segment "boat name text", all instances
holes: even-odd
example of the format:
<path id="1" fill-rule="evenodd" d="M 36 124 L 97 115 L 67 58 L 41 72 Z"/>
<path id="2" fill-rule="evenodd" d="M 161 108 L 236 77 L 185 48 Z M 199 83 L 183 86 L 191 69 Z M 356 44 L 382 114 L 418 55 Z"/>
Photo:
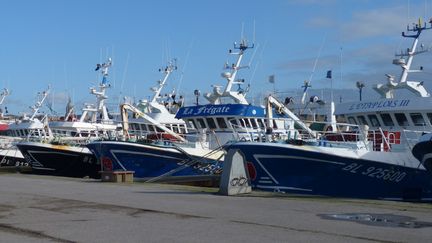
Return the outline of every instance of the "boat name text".
<path id="1" fill-rule="evenodd" d="M 230 109 L 230 107 L 228 106 L 216 107 L 212 106 L 208 107 L 206 106 L 204 106 L 197 109 L 189 108 L 185 108 L 183 112 L 183 115 L 211 115 L 228 113 Z"/>
<path id="2" fill-rule="evenodd" d="M 403 100 L 389 100 L 373 102 L 366 102 L 362 103 L 352 104 L 349 110 L 357 110 L 374 109 L 390 107 L 390 108 L 399 107 L 407 107 L 410 102 L 410 100 L 405 99 Z"/>
<path id="3" fill-rule="evenodd" d="M 402 181 L 405 178 L 406 174 L 405 172 L 402 172 L 391 169 L 385 169 L 377 167 L 371 166 L 367 167 L 361 164 L 353 163 L 350 164 L 342 168 L 342 170 L 351 172 L 352 173 L 370 177 L 383 180 L 398 182 Z"/>

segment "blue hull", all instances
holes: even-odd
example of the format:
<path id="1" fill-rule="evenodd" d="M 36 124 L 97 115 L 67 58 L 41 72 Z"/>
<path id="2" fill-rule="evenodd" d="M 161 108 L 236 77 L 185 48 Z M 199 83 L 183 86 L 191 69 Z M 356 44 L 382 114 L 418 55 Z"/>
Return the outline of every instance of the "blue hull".
<path id="1" fill-rule="evenodd" d="M 292 146 L 283 146 L 276 144 L 238 143 L 230 146 L 230 148 L 239 149 L 243 153 L 248 164 L 248 169 L 251 179 L 252 186 L 259 189 L 265 190 L 342 197 L 400 200 L 432 200 L 432 173 L 429 171 L 369 160 L 350 158 L 307 150 Z"/>
<path id="2" fill-rule="evenodd" d="M 110 141 L 89 143 L 87 146 L 102 164 L 111 163 L 112 170 L 121 170 L 134 171 L 134 177 L 139 178 L 148 178 L 157 177 L 169 173 L 169 176 L 184 176 L 207 175 L 217 174 L 221 173 L 221 167 L 220 162 L 195 157 L 191 157 L 172 147 L 166 146 L 159 146 L 126 142 Z"/>
<path id="3" fill-rule="evenodd" d="M 418 143 L 414 146 L 412 150 L 412 154 L 420 161 L 422 162 L 423 166 L 432 171 L 432 141 L 430 140 L 426 140 L 428 141 L 422 141 Z"/>

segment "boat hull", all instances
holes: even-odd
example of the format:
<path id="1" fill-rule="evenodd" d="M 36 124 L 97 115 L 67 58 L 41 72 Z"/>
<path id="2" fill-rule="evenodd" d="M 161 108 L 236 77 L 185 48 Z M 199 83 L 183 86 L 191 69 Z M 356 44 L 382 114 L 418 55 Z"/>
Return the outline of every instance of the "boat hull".
<path id="1" fill-rule="evenodd" d="M 16 147 L 12 147 L 14 148 L 0 149 L 0 167 L 7 167 L 14 166 L 25 167 L 29 167 L 30 165 L 29 164 L 22 155 L 22 154 Z"/>
<path id="2" fill-rule="evenodd" d="M 254 188 L 265 190 L 342 197 L 399 200 L 432 200 L 432 174 L 424 169 L 404 166 L 382 162 L 349 157 L 327 153 L 317 152 L 313 147 L 291 146 L 270 143 L 266 144 L 250 143 L 235 143 L 229 147 L 240 150 L 245 157 L 251 179 L 251 183 Z"/>
<path id="3" fill-rule="evenodd" d="M 210 175 L 219 174 L 221 171 L 221 167 L 218 161 L 211 159 L 205 159 L 191 155 L 169 146 L 158 146 L 147 144 L 132 143 L 115 141 L 98 141 L 86 145 L 92 151 L 103 166 L 104 170 L 116 170 L 134 171 L 134 178 L 151 178 L 163 176 L 185 176 Z"/>
<path id="4" fill-rule="evenodd" d="M 414 146 L 412 150 L 412 154 L 422 163 L 425 168 L 432 172 L 432 140 L 427 140 L 425 141 L 421 141 Z"/>
<path id="5" fill-rule="evenodd" d="M 26 160 L 30 164 L 33 173 L 82 178 L 87 176 L 91 178 L 100 178 L 100 165 L 92 153 L 85 147 L 79 147 L 63 145 L 57 145 L 42 143 L 27 142 L 16 144 Z"/>

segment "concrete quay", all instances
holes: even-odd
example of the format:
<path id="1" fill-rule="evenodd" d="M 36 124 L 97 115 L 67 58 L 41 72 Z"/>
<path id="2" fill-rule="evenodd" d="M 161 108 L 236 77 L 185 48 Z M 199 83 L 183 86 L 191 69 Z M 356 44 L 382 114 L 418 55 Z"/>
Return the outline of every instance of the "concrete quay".
<path id="1" fill-rule="evenodd" d="M 257 192 L 240 196 L 222 196 L 216 194 L 217 189 L 174 185 L 138 183 L 126 184 L 104 183 L 94 180 L 18 174 L 2 173 L 0 177 L 0 242 L 430 242 L 432 238 L 432 204 L 367 200 L 341 199 Z"/>

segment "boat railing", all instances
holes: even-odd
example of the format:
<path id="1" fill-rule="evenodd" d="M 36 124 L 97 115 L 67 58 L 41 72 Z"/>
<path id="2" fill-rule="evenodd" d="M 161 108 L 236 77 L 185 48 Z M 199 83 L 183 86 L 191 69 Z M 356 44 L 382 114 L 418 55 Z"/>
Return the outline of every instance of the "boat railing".
<path id="1" fill-rule="evenodd" d="M 270 118 L 264 119 L 265 123 L 261 126 L 255 127 L 250 127 L 231 124 L 234 130 L 235 140 L 240 141 L 269 142 L 283 142 L 297 144 L 315 144 L 321 146 L 335 147 L 364 148 L 369 148 L 370 146 L 364 129 L 356 125 L 345 123 L 334 123 L 323 121 L 303 121 L 310 130 L 303 129 L 302 127 L 296 125 L 292 119 L 286 118 Z M 311 129 L 314 134 L 311 134 Z"/>
<path id="2" fill-rule="evenodd" d="M 401 139 L 403 143 L 407 145 L 405 146 L 411 150 L 413 150 L 412 149 L 416 143 L 418 143 L 421 136 L 429 132 L 427 132 L 423 130 L 402 130 L 401 133 Z"/>
<path id="3" fill-rule="evenodd" d="M 165 126 L 168 130 L 172 131 L 171 133 L 163 130 L 160 127 L 150 122 L 143 121 L 136 122 L 138 121 L 132 121 L 128 122 L 128 130 L 126 136 L 125 134 L 125 139 L 130 140 L 147 140 L 170 141 L 180 140 L 174 136 L 173 133 L 177 134 L 183 137 L 188 133 L 192 134 L 196 133 L 196 129 L 188 127 L 184 124 L 157 124 L 160 126 Z"/>
<path id="4" fill-rule="evenodd" d="M 99 138 L 93 137 L 54 137 L 50 142 L 51 144 L 58 145 L 65 145 L 72 146 L 81 147 L 93 141 L 98 140 L 99 140 Z"/>
<path id="5" fill-rule="evenodd" d="M 368 140 L 371 144 L 373 150 L 376 151 L 388 152 L 393 151 L 404 151 L 408 150 L 411 151 L 414 145 L 418 142 L 420 137 L 426 132 L 418 130 L 406 130 L 394 131 L 390 130 L 390 131 L 380 128 L 377 130 L 368 131 Z"/>
<path id="6" fill-rule="evenodd" d="M 259 122 L 254 121 L 254 122 L 248 121 L 252 119 L 250 119 L 246 121 L 240 120 L 239 124 L 234 117 L 233 119 L 228 120 L 232 128 L 233 134 L 233 139 L 239 141 L 265 141 L 265 135 L 270 131 L 274 134 L 284 137 L 288 134 L 286 129 L 287 125 L 287 122 L 291 123 L 292 121 L 288 119 L 278 118 L 270 118 L 272 119 L 264 118 L 260 118 Z M 235 120 L 237 122 L 231 122 Z"/>

